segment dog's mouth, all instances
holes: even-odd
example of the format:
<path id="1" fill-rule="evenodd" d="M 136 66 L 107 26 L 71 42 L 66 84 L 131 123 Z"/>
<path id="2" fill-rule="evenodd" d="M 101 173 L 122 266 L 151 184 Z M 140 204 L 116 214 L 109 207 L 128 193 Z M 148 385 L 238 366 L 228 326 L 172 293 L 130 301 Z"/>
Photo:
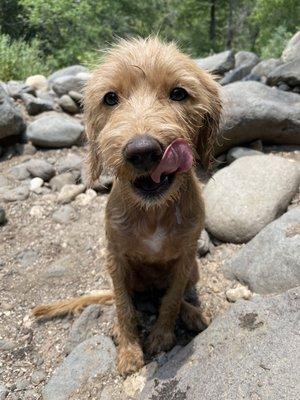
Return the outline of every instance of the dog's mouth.
<path id="1" fill-rule="evenodd" d="M 144 197 L 149 198 L 159 196 L 168 190 L 174 180 L 176 173 L 188 171 L 192 166 L 193 162 L 193 154 L 191 149 L 186 140 L 180 138 L 175 140 L 166 148 L 162 157 L 158 163 L 148 175 L 144 175 L 137 178 L 133 181 L 133 186 L 136 192 Z"/>
<path id="2" fill-rule="evenodd" d="M 135 192 L 141 196 L 148 199 L 163 195 L 171 186 L 175 178 L 175 172 L 170 174 L 162 174 L 161 178 L 159 183 L 155 182 L 150 175 L 144 175 L 139 177 L 134 180 L 132 184 Z"/>

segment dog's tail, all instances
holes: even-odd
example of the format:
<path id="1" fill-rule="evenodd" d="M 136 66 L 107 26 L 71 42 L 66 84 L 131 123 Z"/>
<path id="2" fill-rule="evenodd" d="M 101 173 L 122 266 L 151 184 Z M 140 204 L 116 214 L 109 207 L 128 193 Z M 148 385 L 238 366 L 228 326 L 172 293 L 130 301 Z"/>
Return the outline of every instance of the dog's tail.
<path id="1" fill-rule="evenodd" d="M 73 298 L 65 300 L 59 301 L 55 303 L 47 305 L 41 305 L 34 308 L 32 312 L 35 317 L 45 317 L 49 318 L 54 317 L 61 316 L 69 314 L 74 314 L 80 312 L 84 308 L 92 304 L 112 304 L 114 301 L 114 293 L 110 290 L 104 290 L 91 294 L 85 295 L 77 298 Z"/>

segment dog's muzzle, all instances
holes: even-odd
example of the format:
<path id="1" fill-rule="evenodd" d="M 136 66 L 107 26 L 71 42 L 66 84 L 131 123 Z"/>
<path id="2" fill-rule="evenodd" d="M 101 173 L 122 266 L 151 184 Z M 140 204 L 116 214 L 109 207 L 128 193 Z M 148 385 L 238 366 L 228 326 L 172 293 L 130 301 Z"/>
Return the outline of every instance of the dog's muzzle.
<path id="1" fill-rule="evenodd" d="M 159 162 L 163 154 L 163 149 L 159 142 L 153 138 L 149 135 L 145 134 L 146 135 L 140 135 L 135 138 L 131 139 L 127 144 L 123 151 L 123 155 L 126 161 L 132 165 L 138 172 L 150 172 Z"/>

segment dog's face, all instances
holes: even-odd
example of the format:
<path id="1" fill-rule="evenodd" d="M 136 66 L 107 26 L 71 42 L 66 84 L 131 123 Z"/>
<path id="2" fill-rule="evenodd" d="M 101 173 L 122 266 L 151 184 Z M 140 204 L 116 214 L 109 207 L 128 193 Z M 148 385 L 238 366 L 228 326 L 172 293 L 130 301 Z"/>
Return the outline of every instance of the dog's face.
<path id="1" fill-rule="evenodd" d="M 86 87 L 84 99 L 86 122 L 86 131 L 90 146 L 89 157 L 90 180 L 98 179 L 103 167 L 112 170 L 126 189 L 126 196 L 146 204 L 156 204 L 176 196 L 186 174 L 175 172 L 162 174 L 159 182 L 154 182 L 150 173 L 156 168 L 164 154 L 167 147 L 177 139 L 182 139 L 191 150 L 196 158 L 206 167 L 210 160 L 214 136 L 218 125 L 221 108 L 217 85 L 209 74 L 199 69 L 194 61 L 180 52 L 174 44 L 164 44 L 156 38 L 122 41 L 107 54 L 103 63 L 95 70 Z"/>

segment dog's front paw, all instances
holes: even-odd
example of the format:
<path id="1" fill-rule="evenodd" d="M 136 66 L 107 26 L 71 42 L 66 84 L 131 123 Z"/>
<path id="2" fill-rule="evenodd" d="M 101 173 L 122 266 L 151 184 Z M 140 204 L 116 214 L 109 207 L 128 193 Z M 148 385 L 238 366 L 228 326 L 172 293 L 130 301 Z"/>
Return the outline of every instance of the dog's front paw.
<path id="1" fill-rule="evenodd" d="M 124 376 L 131 374 L 139 370 L 144 365 L 144 361 L 143 352 L 139 344 L 130 344 L 126 346 L 120 345 L 118 351 L 118 361 L 117 368 L 119 373 Z"/>
<path id="2" fill-rule="evenodd" d="M 171 349 L 174 345 L 175 341 L 175 335 L 173 331 L 166 331 L 160 328 L 154 328 L 150 334 L 146 344 L 146 350 L 148 354 L 152 355 L 158 353 L 162 351 L 167 351 Z"/>

